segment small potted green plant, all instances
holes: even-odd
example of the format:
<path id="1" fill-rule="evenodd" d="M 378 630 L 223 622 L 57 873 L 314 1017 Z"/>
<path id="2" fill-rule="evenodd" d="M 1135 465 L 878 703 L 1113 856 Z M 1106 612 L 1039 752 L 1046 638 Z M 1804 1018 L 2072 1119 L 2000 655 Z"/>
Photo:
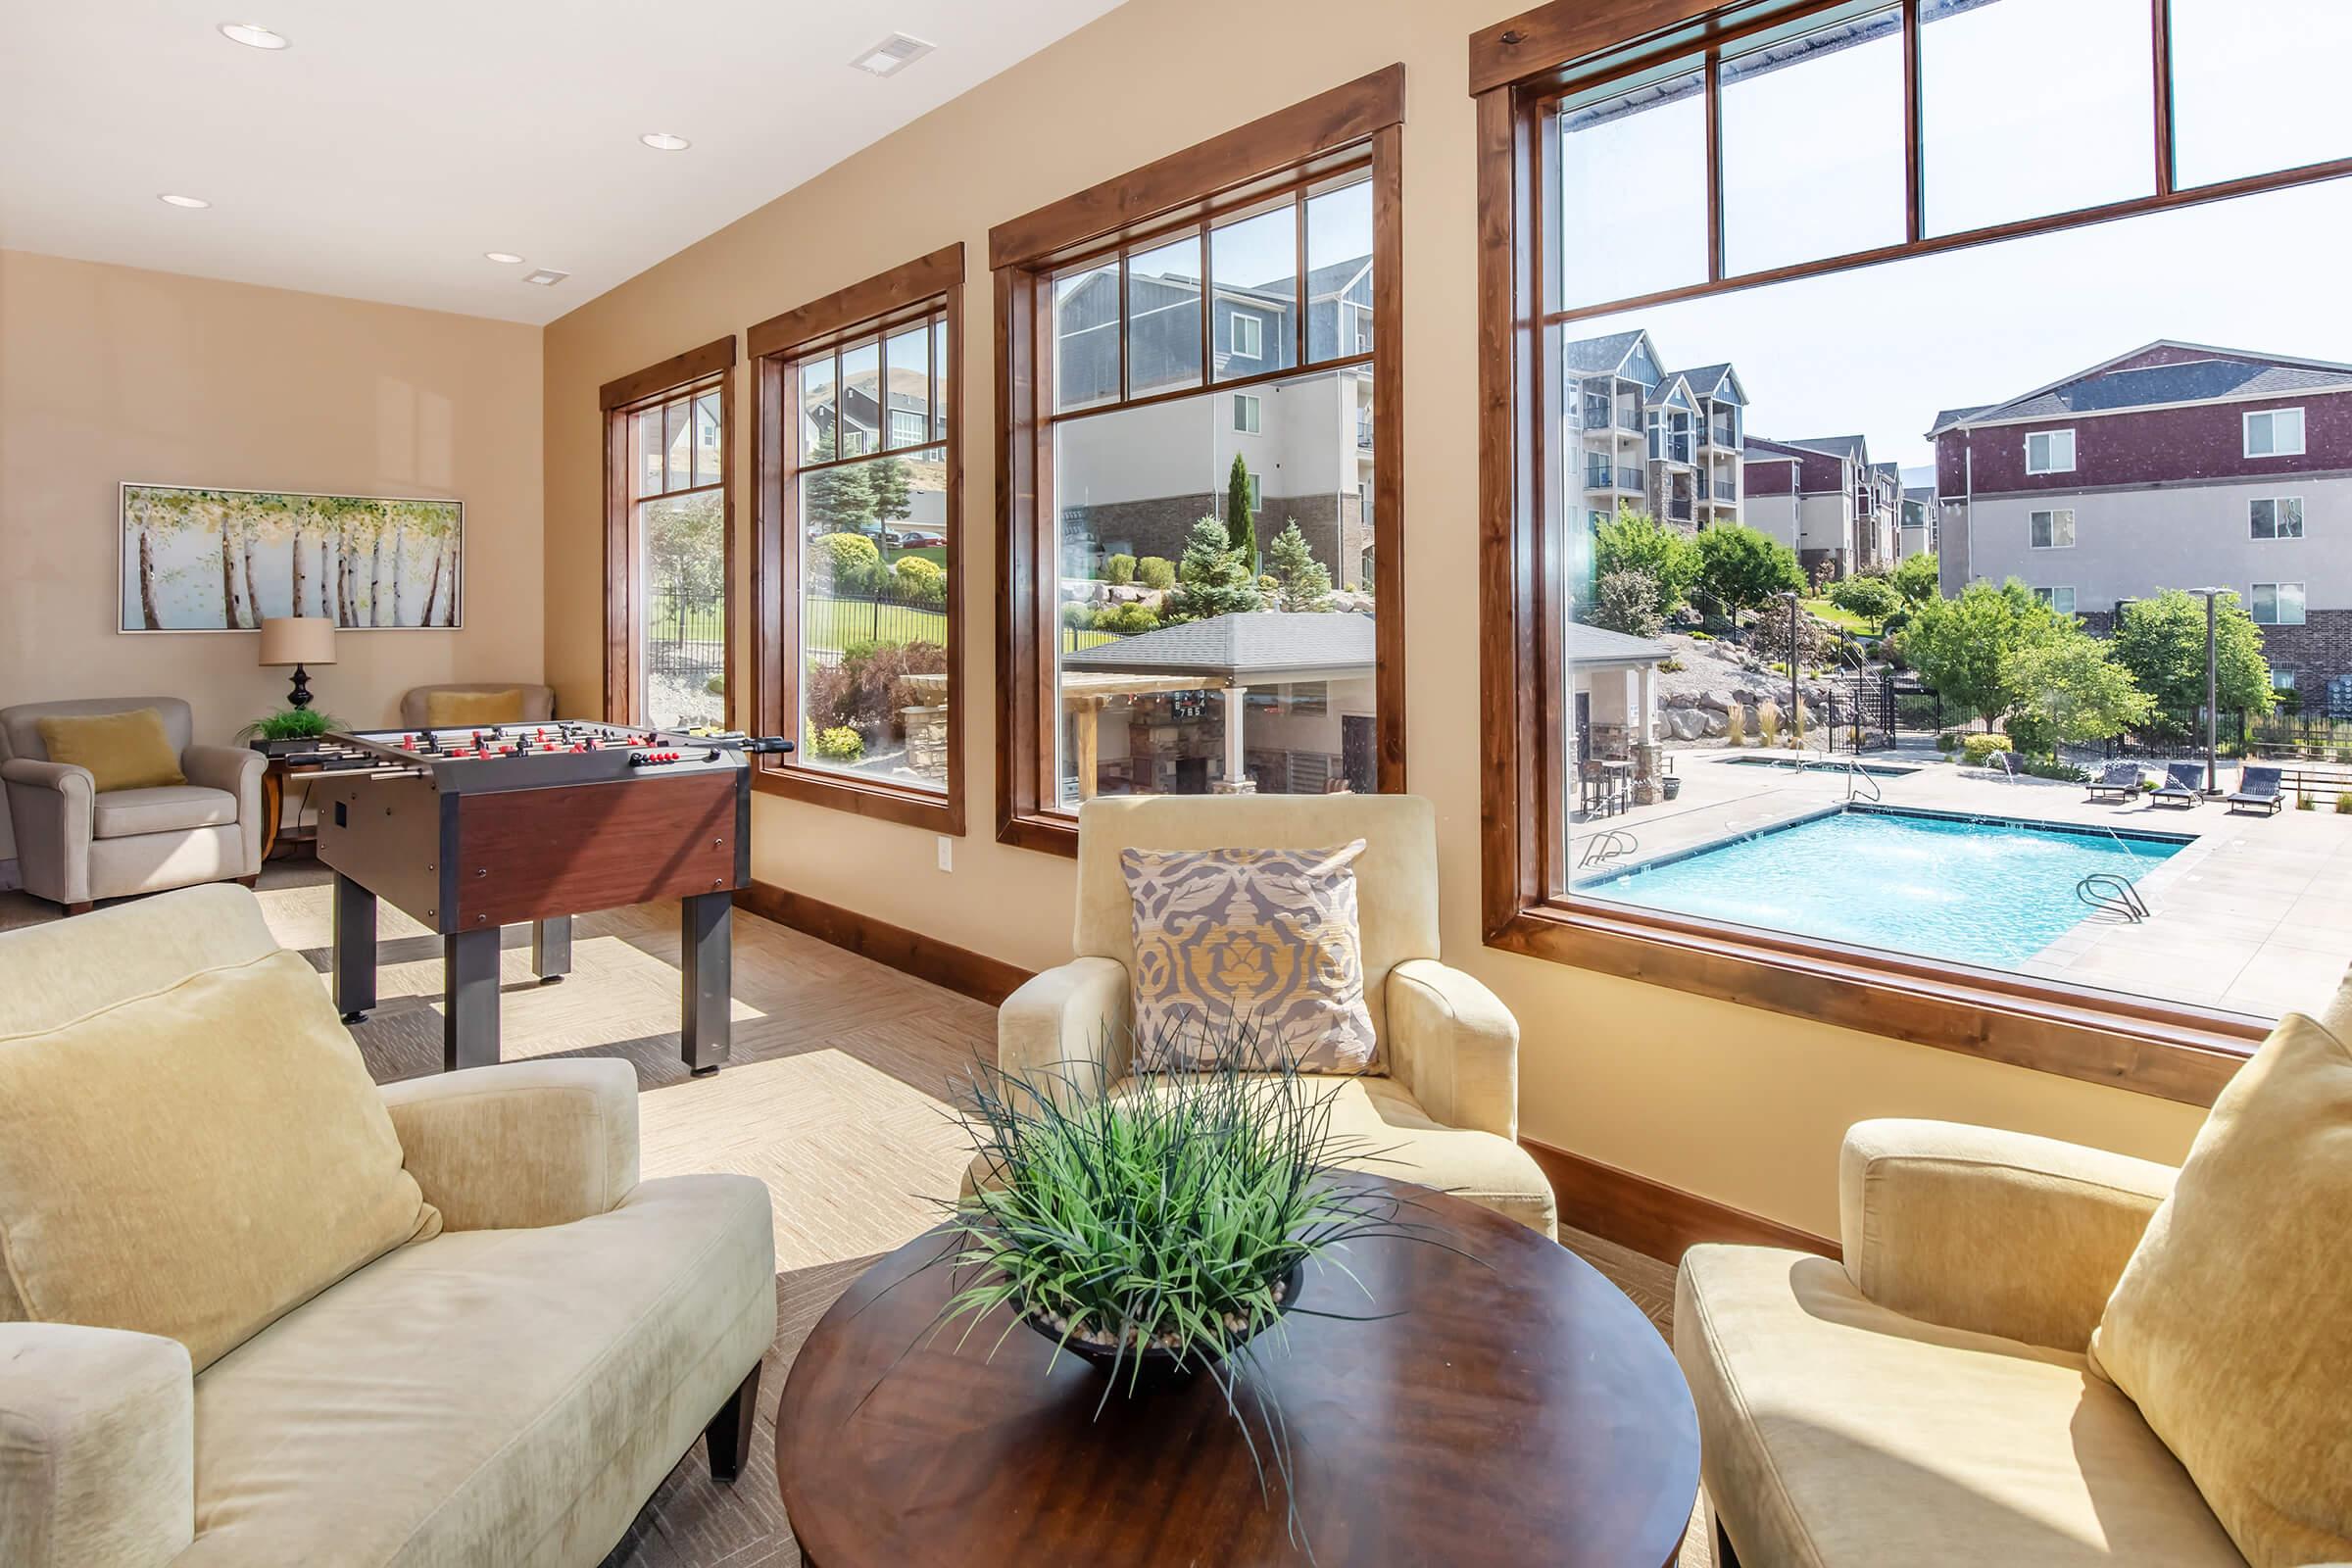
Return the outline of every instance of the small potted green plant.
<path id="1" fill-rule="evenodd" d="M 313 741 L 333 730 L 340 730 L 347 727 L 343 720 L 315 709 L 290 707 L 266 715 L 245 726 L 239 733 L 239 738 L 268 743 Z"/>

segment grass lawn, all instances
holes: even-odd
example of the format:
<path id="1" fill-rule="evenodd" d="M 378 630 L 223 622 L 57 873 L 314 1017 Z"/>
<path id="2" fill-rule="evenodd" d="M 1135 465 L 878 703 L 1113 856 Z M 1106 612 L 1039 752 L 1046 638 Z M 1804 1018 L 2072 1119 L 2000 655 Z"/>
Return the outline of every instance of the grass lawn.
<path id="1" fill-rule="evenodd" d="M 910 557 L 926 560 L 945 568 L 946 546 L 932 546 L 907 549 L 879 548 L 884 564 L 895 564 L 898 560 Z"/>
<path id="2" fill-rule="evenodd" d="M 1833 626 L 1844 629 L 1859 635 L 1877 635 L 1876 630 L 1872 624 L 1863 618 L 1838 607 L 1825 598 L 1800 600 L 1804 609 L 1817 618 Z"/>
<path id="3" fill-rule="evenodd" d="M 808 647 L 840 651 L 852 642 L 875 638 L 878 627 L 873 604 L 854 600 L 804 602 L 804 639 Z M 948 619 L 946 612 L 886 604 L 880 609 L 879 633 L 884 640 L 946 643 Z M 1113 633 L 1063 627 L 1061 651 L 1070 652 L 1099 646 L 1117 640 Z"/>

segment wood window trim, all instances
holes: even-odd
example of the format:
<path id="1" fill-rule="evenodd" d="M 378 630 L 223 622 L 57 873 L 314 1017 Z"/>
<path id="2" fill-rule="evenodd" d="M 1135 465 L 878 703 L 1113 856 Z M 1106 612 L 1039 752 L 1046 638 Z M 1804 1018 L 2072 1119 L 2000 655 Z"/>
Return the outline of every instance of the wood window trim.
<path id="1" fill-rule="evenodd" d="M 780 420 L 795 400 L 785 380 L 800 358 L 846 341 L 941 314 L 949 335 L 940 404 L 948 413 L 945 446 L 947 668 L 949 696 L 945 793 L 806 766 L 796 756 L 759 758 L 751 783 L 763 793 L 958 838 L 967 832 L 964 750 L 963 616 L 962 387 L 964 245 L 959 241 L 751 326 L 744 334 L 751 359 L 753 414 L 753 710 L 762 733 L 799 735 L 799 616 L 803 544 L 798 513 L 797 444 L 785 439 Z"/>
<path id="2" fill-rule="evenodd" d="M 730 334 L 603 384 L 598 395 L 604 427 L 604 640 L 602 712 L 609 722 L 636 724 L 646 722 L 638 708 L 633 455 L 628 449 L 629 416 L 695 384 L 716 378 L 721 397 L 720 492 L 722 500 L 722 595 L 724 712 L 731 726 L 737 714 L 734 473 L 735 443 L 733 369 L 737 360 L 737 340 Z"/>
<path id="3" fill-rule="evenodd" d="M 1051 320 L 1035 308 L 1040 277 L 1138 236 L 1198 220 L 1240 197 L 1270 196 L 1320 176 L 1323 162 L 1341 154 L 1369 163 L 1373 191 L 1374 601 L 1376 605 L 1376 768 L 1383 793 L 1404 788 L 1405 718 L 1402 506 L 1404 493 L 1401 167 L 1405 69 L 1398 63 L 995 226 L 989 237 L 995 291 L 997 506 L 997 836 L 1000 842 L 1071 858 L 1077 853 L 1076 819 L 1050 807 L 1051 732 L 1046 726 L 1056 706 L 1057 605 L 1041 583 L 1042 564 L 1058 561 L 1057 544 L 1045 536 L 1052 516 L 1050 464 L 1041 461 L 1040 367 L 1051 355 Z M 1218 381 L 1203 368 L 1203 385 L 1167 395 L 1190 398 L 1314 372 L 1313 367 Z"/>
<path id="4" fill-rule="evenodd" d="M 1792 937 L 1552 898 L 1558 757 L 1563 707 L 1547 670 L 1559 668 L 1562 629 L 1542 600 L 1540 335 L 1544 322 L 1630 309 L 2350 174 L 2349 160 L 2178 191 L 2170 178 L 2169 94 L 2157 94 L 2158 195 L 1955 235 L 1921 239 L 1915 206 L 1904 245 L 1545 316 L 1531 264 L 1544 193 L 1538 172 L 1544 107 L 1585 59 L 1672 37 L 1662 53 L 1689 54 L 1827 6 L 1830 0 L 1770 0 L 1742 6 L 1712 0 L 1557 0 L 1471 36 L 1470 89 L 1477 102 L 1482 750 L 1481 925 L 1490 947 L 2190 1104 L 2209 1105 L 2266 1030 L 2241 1015 L 1852 949 Z M 1914 72 L 1906 82 L 1910 201 L 1918 201 L 1917 85 Z M 2167 43 L 2162 0 L 2153 0 L 2160 70 Z"/>

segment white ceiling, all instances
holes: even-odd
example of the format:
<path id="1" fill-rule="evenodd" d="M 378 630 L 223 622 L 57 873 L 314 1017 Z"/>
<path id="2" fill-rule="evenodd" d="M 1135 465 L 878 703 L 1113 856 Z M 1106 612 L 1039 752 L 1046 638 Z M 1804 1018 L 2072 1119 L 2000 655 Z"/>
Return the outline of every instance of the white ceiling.
<path id="1" fill-rule="evenodd" d="M 1114 0 L 52 0 L 0 1 L 0 246 L 536 323 L 552 320 L 1114 7 Z M 938 45 L 892 77 L 876 78 L 849 65 L 895 30 Z M 224 22 L 260 24 L 289 37 L 292 48 L 270 53 L 231 43 L 216 29 Z M 656 130 L 690 137 L 691 151 L 656 153 L 637 139 Z M 544 266 L 572 275 L 551 289 L 523 284 L 522 273 Z M 156 200 L 165 191 L 209 199 L 208 211 L 180 211 Z M 486 262 L 484 251 L 520 253 L 523 268 Z"/>

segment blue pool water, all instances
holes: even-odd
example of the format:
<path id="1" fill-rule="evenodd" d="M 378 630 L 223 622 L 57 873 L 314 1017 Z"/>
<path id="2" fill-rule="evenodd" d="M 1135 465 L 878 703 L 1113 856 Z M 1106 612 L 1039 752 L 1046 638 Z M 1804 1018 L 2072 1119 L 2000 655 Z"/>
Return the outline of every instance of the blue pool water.
<path id="1" fill-rule="evenodd" d="M 2071 831 L 2020 822 L 1882 811 L 1861 806 L 1657 862 L 1578 881 L 1578 890 L 1598 898 L 1846 943 L 2006 968 L 2032 956 L 2091 913 L 2074 893 L 2080 877 L 2098 870 L 2134 880 L 2178 852 L 2187 839 Z"/>

